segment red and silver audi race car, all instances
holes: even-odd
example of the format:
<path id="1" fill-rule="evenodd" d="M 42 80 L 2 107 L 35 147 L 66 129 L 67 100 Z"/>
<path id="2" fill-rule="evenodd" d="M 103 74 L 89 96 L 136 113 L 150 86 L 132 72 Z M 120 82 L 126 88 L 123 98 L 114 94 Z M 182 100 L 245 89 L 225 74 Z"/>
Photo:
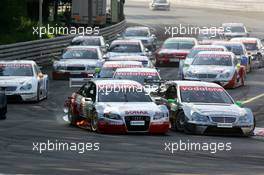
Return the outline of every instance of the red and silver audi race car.
<path id="1" fill-rule="evenodd" d="M 68 118 L 71 124 L 91 129 L 93 131 L 103 133 L 118 133 L 139 132 L 143 132 L 159 134 L 164 134 L 168 132 L 170 124 L 169 121 L 169 113 L 167 107 L 164 105 L 157 105 L 152 99 L 144 90 L 144 88 L 140 83 L 129 80 L 103 80 L 95 79 L 89 81 L 82 86 L 78 91 L 72 94 L 65 103 L 67 108 Z"/>
<path id="2" fill-rule="evenodd" d="M 173 63 L 179 64 L 180 61 L 185 59 L 187 55 L 188 55 L 190 51 L 194 46 L 198 45 L 198 41 L 194 38 L 180 37 L 176 37 L 174 38 L 170 38 L 166 40 L 163 44 L 161 48 L 156 51 L 155 56 L 156 65 L 158 66 L 162 64 L 166 64 Z"/>

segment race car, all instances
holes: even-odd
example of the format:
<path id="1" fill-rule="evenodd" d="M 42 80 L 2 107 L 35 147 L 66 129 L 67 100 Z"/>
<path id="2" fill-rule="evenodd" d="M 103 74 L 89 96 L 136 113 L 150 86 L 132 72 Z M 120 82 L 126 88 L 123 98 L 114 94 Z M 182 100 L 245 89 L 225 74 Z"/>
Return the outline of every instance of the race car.
<path id="1" fill-rule="evenodd" d="M 77 36 L 72 39 L 74 40 L 72 40 L 70 45 L 73 46 L 97 46 L 101 48 L 101 49 L 104 53 L 106 52 L 108 47 L 110 46 L 107 44 L 106 43 L 103 37 L 104 36 Z"/>
<path id="2" fill-rule="evenodd" d="M 224 36 L 229 39 L 239 37 L 249 37 L 249 33 L 246 27 L 243 23 L 223 23 L 222 26 L 224 29 Z"/>
<path id="3" fill-rule="evenodd" d="M 148 67 L 150 68 L 154 67 L 153 63 L 152 62 L 149 58 L 150 57 L 144 56 L 114 56 L 116 57 L 111 57 L 106 60 L 109 61 L 137 61 L 142 63 L 144 67 Z"/>
<path id="4" fill-rule="evenodd" d="M 156 36 L 154 35 L 149 27 L 139 26 L 135 26 L 137 27 L 128 27 L 120 37 L 123 39 L 136 39 L 141 40 L 141 41 L 145 47 L 149 49 L 150 51 L 154 51 L 156 50 L 157 40 Z"/>
<path id="5" fill-rule="evenodd" d="M 174 37 L 176 38 L 170 38 L 165 41 L 160 49 L 158 49 L 155 53 L 155 62 L 157 66 L 164 64 L 174 63 L 179 64 L 180 60 L 184 60 L 194 46 L 198 45 L 198 41 L 194 38 L 178 37 Z"/>
<path id="6" fill-rule="evenodd" d="M 210 45 L 215 41 L 220 41 L 225 40 L 224 34 L 224 30 L 221 28 L 209 28 L 207 29 L 201 29 L 199 32 L 198 37 L 198 41 L 200 45 Z"/>
<path id="7" fill-rule="evenodd" d="M 208 51 L 204 51 L 199 53 L 195 56 L 194 60 L 184 75 L 184 79 L 187 80 L 196 80 L 217 83 L 226 88 L 235 88 L 239 86 L 244 86 L 245 83 L 246 69 L 243 65 L 240 65 L 238 60 L 232 52 L 226 52 Z"/>
<path id="8" fill-rule="evenodd" d="M 229 51 L 234 53 L 236 57 L 239 61 L 241 65 L 245 66 L 246 68 L 247 73 L 251 72 L 252 62 L 246 51 L 246 50 L 245 46 L 241 43 L 238 42 L 224 41 L 213 42 L 214 45 L 220 45 L 226 47 L 228 50 Z"/>
<path id="9" fill-rule="evenodd" d="M 48 97 L 48 75 L 42 73 L 40 69 L 34 61 L 19 60 L 17 61 L 0 61 L 0 87 L 5 89 L 5 93 L 6 93 L 8 99 L 14 101 L 39 101 Z"/>
<path id="10" fill-rule="evenodd" d="M 117 68 L 128 68 L 132 69 L 137 68 L 143 68 L 143 64 L 141 62 L 135 61 L 106 61 L 103 65 L 98 74 L 97 78 L 112 78 L 114 73 Z"/>
<path id="11" fill-rule="evenodd" d="M 152 10 L 168 10 L 169 12 L 170 8 L 170 4 L 169 0 L 152 0 L 150 4 L 149 3 L 149 8 Z"/>
<path id="12" fill-rule="evenodd" d="M 187 56 L 188 57 L 184 60 L 181 60 L 180 62 L 179 71 L 179 75 L 180 79 L 181 79 L 185 78 L 182 76 L 187 73 L 186 72 L 188 69 L 190 65 L 193 61 L 196 55 L 202 51 L 222 51 L 224 52 L 229 50 L 225 49 L 227 48 L 223 46 L 211 45 L 196 45 L 198 46 L 194 46 L 193 48 Z"/>
<path id="13" fill-rule="evenodd" d="M 105 56 L 105 58 L 109 58 L 117 56 L 151 56 L 151 53 L 147 48 L 146 49 L 141 41 L 142 40 L 137 40 L 133 39 L 129 40 L 124 39 L 122 40 L 114 40 L 111 44 L 107 51 L 107 53 Z"/>
<path id="14" fill-rule="evenodd" d="M 6 119 L 7 107 L 7 100 L 5 92 L 5 88 L 1 87 L 0 90 L 0 119 Z"/>
<path id="15" fill-rule="evenodd" d="M 76 78 L 84 78 L 93 77 L 95 73 L 95 69 L 96 67 L 100 67 L 104 61 L 100 47 L 96 46 L 70 46 L 68 47 L 67 47 L 62 55 L 60 60 L 53 63 L 53 69 L 52 76 L 54 80 L 62 80 L 71 78 L 69 77 Z"/>
<path id="16" fill-rule="evenodd" d="M 170 123 L 169 122 L 169 115 L 167 107 L 163 105 L 157 105 L 153 102 L 151 97 L 145 93 L 142 85 L 138 82 L 127 80 L 104 80 L 94 79 L 85 84 L 67 100 L 65 104 L 67 108 L 68 116 L 70 123 L 78 126 L 88 128 L 95 132 L 104 133 L 112 133 L 145 132 L 159 134 L 164 134 L 168 132 Z"/>
<path id="17" fill-rule="evenodd" d="M 202 134 L 218 134 L 222 135 L 227 134 L 238 134 L 248 136 L 254 135 L 255 121 L 252 111 L 247 108 L 242 108 L 241 102 L 235 102 L 225 89 L 215 83 L 211 83 L 194 81 L 168 81 L 163 88 L 152 94 L 152 97 L 156 99 L 157 104 L 166 104 L 170 112 L 170 119 L 172 128 L 180 132 Z"/>
<path id="18" fill-rule="evenodd" d="M 253 62 L 257 62 L 257 66 L 255 67 L 264 67 L 264 47 L 260 39 L 256 38 L 234 38 L 229 41 L 236 42 L 240 42 L 244 44 L 247 51 L 247 53 L 251 58 Z"/>

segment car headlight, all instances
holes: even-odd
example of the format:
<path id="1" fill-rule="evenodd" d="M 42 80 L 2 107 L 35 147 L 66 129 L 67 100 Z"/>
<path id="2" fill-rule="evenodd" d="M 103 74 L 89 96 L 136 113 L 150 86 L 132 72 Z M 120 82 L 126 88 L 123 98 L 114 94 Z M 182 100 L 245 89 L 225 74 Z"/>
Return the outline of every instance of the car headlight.
<path id="1" fill-rule="evenodd" d="M 54 65 L 54 69 L 57 70 L 66 70 L 66 67 L 61 65 Z"/>
<path id="2" fill-rule="evenodd" d="M 194 77 L 194 73 L 193 75 L 192 71 L 187 71 L 185 76 L 188 77 Z"/>
<path id="3" fill-rule="evenodd" d="M 240 116 L 239 119 L 238 123 L 239 122 L 240 123 L 250 123 L 251 122 L 251 118 L 246 114 L 244 116 Z"/>
<path id="4" fill-rule="evenodd" d="M 104 117 L 109 119 L 116 120 L 122 120 L 121 116 L 117 114 L 107 113 L 108 114 L 104 114 Z"/>
<path id="5" fill-rule="evenodd" d="M 159 113 L 155 113 L 153 117 L 153 120 L 159 120 L 163 118 L 166 118 L 167 116 L 167 114 L 166 113 L 162 113 L 158 112 Z"/>
<path id="6" fill-rule="evenodd" d="M 230 75 L 230 72 L 226 72 L 226 73 L 220 75 L 220 78 L 226 78 L 230 77 L 231 73 Z"/>
<path id="7" fill-rule="evenodd" d="M 21 89 L 19 90 L 23 91 L 27 91 L 32 89 L 32 84 L 31 83 L 27 83 L 19 88 Z"/>
<path id="8" fill-rule="evenodd" d="M 191 117 L 193 121 L 202 122 L 209 122 L 209 117 L 207 116 L 202 115 L 196 112 L 194 112 Z"/>

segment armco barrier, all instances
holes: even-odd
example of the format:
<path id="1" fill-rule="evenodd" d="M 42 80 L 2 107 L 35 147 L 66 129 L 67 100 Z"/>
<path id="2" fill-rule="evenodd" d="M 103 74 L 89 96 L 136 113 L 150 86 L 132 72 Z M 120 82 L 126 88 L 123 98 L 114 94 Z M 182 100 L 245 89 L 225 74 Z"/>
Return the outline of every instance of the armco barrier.
<path id="1" fill-rule="evenodd" d="M 47 65 L 51 64 L 52 58 L 61 54 L 62 49 L 68 46 L 71 40 L 73 39 L 74 35 L 69 35 L 67 36 L 62 36 L 51 39 L 46 39 L 31 41 L 12 44 L 6 45 L 0 45 L 0 60 L 32 60 L 36 61 L 39 65 Z M 104 36 L 105 40 L 109 42 L 115 39 L 115 38 L 117 34 L 122 32 L 126 27 L 126 21 L 123 21 L 119 23 L 105 28 L 104 28 L 100 30 L 100 35 Z"/>

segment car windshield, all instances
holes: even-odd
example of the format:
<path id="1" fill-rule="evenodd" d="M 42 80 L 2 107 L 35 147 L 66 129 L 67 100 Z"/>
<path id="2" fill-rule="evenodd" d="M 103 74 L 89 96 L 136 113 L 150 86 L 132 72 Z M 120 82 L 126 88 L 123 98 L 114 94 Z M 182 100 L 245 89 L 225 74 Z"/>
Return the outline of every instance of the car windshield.
<path id="1" fill-rule="evenodd" d="M 175 42 L 170 41 L 169 42 L 165 42 L 162 48 L 167 49 L 174 49 L 181 50 L 179 49 L 185 50 L 189 50 L 193 48 L 195 44 L 193 43 L 195 42 L 189 41 L 173 41 Z"/>
<path id="2" fill-rule="evenodd" d="M 236 45 L 230 46 L 232 45 L 227 45 L 224 47 L 226 47 L 228 51 L 232 52 L 236 55 L 243 55 L 244 54 L 243 49 L 243 47 L 241 46 Z"/>
<path id="3" fill-rule="evenodd" d="M 188 55 L 187 57 L 189 58 L 193 58 L 202 51 L 224 51 L 224 49 L 222 48 L 201 48 L 197 49 L 192 49 Z"/>
<path id="4" fill-rule="evenodd" d="M 10 64 L 6 65 L 4 64 L 0 64 L 0 76 L 33 76 L 33 70 L 31 65 L 29 64 Z"/>
<path id="5" fill-rule="evenodd" d="M 203 56 L 204 55 L 199 55 L 197 56 L 196 56 L 192 64 L 193 65 L 209 65 L 226 66 L 232 66 L 232 58 L 229 56 L 223 56 L 215 55 L 217 56 L 212 55 L 208 56 L 209 55 Z"/>
<path id="6" fill-rule="evenodd" d="M 85 38 L 87 39 L 82 39 L 73 41 L 71 44 L 72 45 L 76 45 L 91 46 L 101 46 L 101 43 L 99 38 Z"/>
<path id="7" fill-rule="evenodd" d="M 123 89 L 115 92 L 114 91 L 110 89 L 107 91 L 103 91 L 99 92 L 98 101 L 99 102 L 152 102 L 151 98 L 144 92 L 143 88 L 136 89 L 130 88 L 120 88 Z"/>
<path id="8" fill-rule="evenodd" d="M 167 0 L 154 0 L 155 3 L 167 3 Z"/>
<path id="9" fill-rule="evenodd" d="M 244 43 L 244 44 L 246 48 L 246 50 L 251 51 L 258 50 L 258 48 L 257 43 Z"/>
<path id="10" fill-rule="evenodd" d="M 142 52 L 139 44 L 114 44 L 116 45 L 112 45 L 109 49 L 109 52 L 127 53 L 137 53 Z"/>
<path id="11" fill-rule="evenodd" d="M 136 36 L 141 37 L 147 37 L 149 34 L 148 30 L 127 30 L 124 34 L 124 36 L 129 37 L 138 37 Z"/>
<path id="12" fill-rule="evenodd" d="M 62 58 L 65 59 L 98 59 L 98 54 L 96 49 L 82 49 L 84 50 L 78 49 L 69 49 L 63 54 Z"/>
<path id="13" fill-rule="evenodd" d="M 134 73 L 129 74 L 131 73 L 121 72 L 117 72 L 116 74 L 115 72 L 114 78 L 117 79 L 123 79 L 136 81 L 142 84 L 144 84 L 146 80 L 160 80 L 160 78 L 157 73 L 152 73 L 154 74 L 150 73 L 150 74 L 146 72 L 142 73 L 138 73 L 132 74 Z"/>
<path id="14" fill-rule="evenodd" d="M 186 86 L 181 86 L 183 87 L 180 87 L 181 100 L 182 102 L 191 103 L 214 103 L 229 104 L 233 104 L 233 102 L 232 100 L 224 90 L 223 88 L 213 87 Z"/>
<path id="15" fill-rule="evenodd" d="M 100 78 L 112 78 L 113 76 L 113 74 L 116 69 L 117 68 L 102 68 L 99 74 Z"/>

